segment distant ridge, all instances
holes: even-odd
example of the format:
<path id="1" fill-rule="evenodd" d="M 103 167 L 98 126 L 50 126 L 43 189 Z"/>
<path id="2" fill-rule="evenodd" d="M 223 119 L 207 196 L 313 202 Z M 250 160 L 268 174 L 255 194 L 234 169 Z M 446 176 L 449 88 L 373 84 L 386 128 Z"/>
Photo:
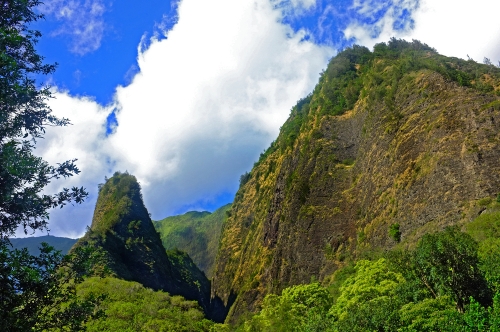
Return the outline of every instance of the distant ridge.
<path id="1" fill-rule="evenodd" d="M 212 213 L 205 211 L 191 211 L 181 215 L 168 217 L 153 223 L 160 235 L 163 245 L 167 250 L 178 249 L 187 252 L 199 269 L 205 272 L 209 280 L 212 276 L 222 227 L 227 217 L 227 212 L 231 208 L 231 204 L 226 204 Z"/>
<path id="2" fill-rule="evenodd" d="M 74 244 L 76 243 L 78 239 L 74 239 L 63 237 L 59 237 L 47 235 L 37 237 L 17 238 L 11 238 L 10 241 L 14 249 L 18 249 L 27 248 L 31 255 L 39 255 L 40 253 L 39 248 L 42 242 L 45 242 L 59 251 L 64 255 L 66 255 Z"/>

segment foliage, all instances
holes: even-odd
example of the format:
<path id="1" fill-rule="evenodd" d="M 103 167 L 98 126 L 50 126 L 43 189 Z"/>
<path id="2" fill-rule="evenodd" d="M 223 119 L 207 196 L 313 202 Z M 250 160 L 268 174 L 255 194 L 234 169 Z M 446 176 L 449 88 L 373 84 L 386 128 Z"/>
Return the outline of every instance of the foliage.
<path id="1" fill-rule="evenodd" d="M 196 266 L 188 255 L 178 250 L 166 251 L 145 207 L 139 185 L 135 177 L 127 173 L 117 172 L 101 186 L 91 226 L 83 237 L 76 243 L 74 248 L 82 248 L 93 247 L 102 249 L 105 255 L 105 265 L 115 276 L 126 280 L 138 282 L 147 287 L 168 292 L 173 295 L 181 295 L 190 300 L 197 300 L 207 316 L 217 321 L 222 321 L 226 313 L 223 304 L 210 298 L 210 282 L 203 273 Z"/>
<path id="2" fill-rule="evenodd" d="M 331 60 L 326 71 L 321 78 L 320 83 L 322 83 L 321 96 L 320 102 L 322 106 L 322 114 L 338 115 L 343 113 L 347 110 L 352 109 L 358 98 L 363 85 L 362 79 L 359 74 L 358 68 L 368 63 L 374 56 L 366 47 L 355 45 L 344 50 Z"/>
<path id="3" fill-rule="evenodd" d="M 88 251 L 77 251 L 63 259 L 61 254 L 43 242 L 39 256 L 31 256 L 27 250 L 10 250 L 7 245 L 9 237 L 21 226 L 25 233 L 31 230 L 46 229 L 49 209 L 63 206 L 70 202 L 82 203 L 88 193 L 82 188 L 64 189 L 57 194 L 47 195 L 43 190 L 52 180 L 69 177 L 79 173 L 74 160 L 66 161 L 53 166 L 33 154 L 37 140 L 43 137 L 47 126 L 65 126 L 70 124 L 68 119 L 55 117 L 45 102 L 52 96 L 48 87 L 37 89 L 33 76 L 41 74 L 51 74 L 55 69 L 55 65 L 43 64 L 43 58 L 33 48 L 41 35 L 39 31 L 28 29 L 29 24 L 44 17 L 34 12 L 34 8 L 42 3 L 37 0 L 5 0 L 0 7 L 0 304 L 0 330 L 8 331 L 46 330 L 50 329 L 78 331 L 84 329 L 82 324 L 90 318 L 99 316 L 100 312 L 95 309 L 101 298 L 93 295 L 80 299 L 75 296 L 75 284 L 82 281 L 88 260 L 93 255 Z"/>
<path id="4" fill-rule="evenodd" d="M 330 312 L 335 319 L 338 330 L 380 330 L 392 325 L 397 321 L 397 311 L 396 290 L 399 285 L 405 281 L 401 274 L 389 270 L 385 259 L 382 258 L 376 261 L 360 260 L 355 265 L 356 274 L 352 276 L 345 281 L 340 289 L 340 294 Z"/>
<path id="5" fill-rule="evenodd" d="M 402 306 L 399 313 L 402 327 L 401 327 L 400 331 L 451 331 L 449 332 L 461 330 L 463 326 L 463 321 L 461 315 L 455 310 L 455 306 L 450 297 L 446 296 L 435 298 L 426 298 L 418 302 L 410 302 Z"/>
<path id="6" fill-rule="evenodd" d="M 472 222 L 467 225 L 467 231 L 475 240 L 479 242 L 478 256 L 480 260 L 480 267 L 483 272 L 485 277 L 493 291 L 498 292 L 500 291 L 500 260 L 497 258 L 500 257 L 500 211 L 491 211 L 480 215 Z"/>
<path id="7" fill-rule="evenodd" d="M 250 177 L 251 177 L 249 172 L 246 172 L 240 176 L 239 182 L 239 186 L 241 187 L 245 185 L 250 179 Z"/>
<path id="8" fill-rule="evenodd" d="M 490 291 L 479 266 L 477 243 L 467 234 L 454 227 L 449 227 L 438 233 L 424 235 L 414 250 L 388 252 L 387 257 L 376 260 L 358 260 L 354 266 L 348 265 L 334 274 L 329 289 L 334 296 L 333 300 L 324 287 L 316 283 L 291 287 L 283 290 L 282 295 L 268 295 L 264 300 L 261 311 L 246 321 L 240 329 L 246 331 L 427 331 L 500 331 L 500 293 L 497 292 L 491 303 Z M 485 227 L 484 216 L 476 226 L 484 233 L 493 234 L 495 228 L 490 225 Z"/>
<path id="9" fill-rule="evenodd" d="M 43 138 L 46 126 L 64 126 L 69 124 L 69 120 L 56 118 L 46 103 L 51 94 L 48 87 L 38 90 L 32 77 L 36 74 L 49 74 L 55 70 L 55 65 L 44 64 L 41 56 L 36 53 L 34 47 L 41 33 L 28 28 L 29 24 L 43 17 L 32 10 L 42 2 L 35 0 L 8 0 L 3 2 L 0 8 L 0 208 L 0 237 L 6 237 L 13 234 L 20 224 L 26 233 L 29 227 L 33 230 L 46 228 L 48 217 L 48 209 L 63 206 L 69 202 L 81 203 L 88 194 L 83 188 L 64 189 L 60 193 L 49 195 L 43 193 L 43 189 L 54 179 L 71 176 L 80 173 L 73 160 L 63 162 L 55 166 L 51 166 L 41 158 L 32 154 L 37 139 Z"/>
<path id="10" fill-rule="evenodd" d="M 76 286 L 88 272 L 88 265 L 90 261 L 99 259 L 99 254 L 92 250 L 77 250 L 72 254 L 63 258 L 61 254 L 45 243 L 40 248 L 40 256 L 31 256 L 26 249 L 20 250 L 8 250 L 6 242 L 0 242 L 0 331 L 23 331 L 34 330 L 38 331 L 52 329 L 70 331 L 77 331 L 84 330 L 83 324 L 90 319 L 101 317 L 103 313 L 96 307 L 104 298 L 100 295 L 88 294 L 84 297 L 76 298 Z"/>
<path id="11" fill-rule="evenodd" d="M 312 95 L 308 95 L 308 96 L 298 101 L 296 106 L 293 107 L 290 113 L 289 117 L 280 129 L 280 134 L 278 140 L 279 144 L 273 143 L 268 150 L 267 150 L 260 156 L 259 162 L 265 158 L 265 157 L 279 148 L 282 151 L 286 150 L 287 148 L 292 147 L 299 135 L 302 126 L 309 112 L 310 107 L 310 103 L 312 99 Z"/>
<path id="12" fill-rule="evenodd" d="M 126 332 L 137 331 L 209 331 L 213 323 L 204 318 L 203 312 L 195 301 L 188 301 L 180 296 L 172 296 L 165 292 L 148 289 L 136 282 L 126 281 L 110 277 L 101 279 L 93 277 L 86 280 L 77 287 L 79 297 L 84 298 L 92 294 L 103 294 L 107 297 L 98 307 L 105 312 L 106 316 L 86 323 L 87 331 L 122 331 Z"/>
<path id="13" fill-rule="evenodd" d="M 390 225 L 389 230 L 389 236 L 394 239 L 394 241 L 398 242 L 398 244 L 401 240 L 401 238 L 400 225 L 397 223 Z"/>
<path id="14" fill-rule="evenodd" d="M 243 330 L 248 331 L 324 331 L 328 326 L 331 323 L 327 317 L 328 311 L 332 303 L 331 297 L 328 291 L 317 283 L 295 286 L 285 289 L 280 296 L 272 294 L 266 296 L 264 300 L 262 310 L 243 326 Z"/>
<path id="15" fill-rule="evenodd" d="M 332 295 L 335 299 L 339 296 L 341 291 L 340 289 L 345 281 L 346 280 L 351 277 L 356 273 L 355 264 L 351 263 L 342 267 L 335 271 L 333 275 L 330 276 L 327 281 L 328 286 L 327 288 Z"/>
<path id="16" fill-rule="evenodd" d="M 484 277 L 481 273 L 479 267 L 479 259 L 477 254 L 478 246 L 471 236 L 462 232 L 456 227 L 448 227 L 442 232 L 424 235 L 419 242 L 414 252 L 410 253 L 402 253 L 396 264 L 398 270 L 404 275 L 406 279 L 418 281 L 420 287 L 426 290 L 435 298 L 446 295 L 451 297 L 455 303 L 458 310 L 462 313 L 471 296 L 486 306 L 492 298 Z"/>
<path id="17" fill-rule="evenodd" d="M 448 79 L 456 82 L 461 86 L 466 86 L 474 88 L 484 93 L 493 92 L 494 88 L 491 82 L 485 81 L 485 75 L 489 75 L 498 78 L 500 70 L 493 66 L 479 64 L 471 60 L 467 61 L 456 58 L 450 58 L 438 54 L 436 50 L 421 42 L 416 40 L 409 42 L 400 39 L 392 38 L 387 44 L 381 43 L 374 46 L 374 53 L 375 57 L 380 59 L 397 60 L 399 73 L 414 71 L 422 69 L 428 69 L 439 73 Z"/>
<path id="18" fill-rule="evenodd" d="M 96 212 L 98 207 L 100 208 L 96 216 L 95 214 L 91 227 L 93 231 L 102 232 L 111 229 L 121 221 L 125 217 L 139 220 L 143 217 L 147 217 L 148 213 L 143 211 L 146 210 L 142 201 L 142 197 L 141 188 L 135 177 L 127 172 L 115 172 L 111 178 L 106 179 L 106 183 L 100 185 L 98 201 L 96 207 Z M 125 220 L 129 222 L 133 220 Z"/>

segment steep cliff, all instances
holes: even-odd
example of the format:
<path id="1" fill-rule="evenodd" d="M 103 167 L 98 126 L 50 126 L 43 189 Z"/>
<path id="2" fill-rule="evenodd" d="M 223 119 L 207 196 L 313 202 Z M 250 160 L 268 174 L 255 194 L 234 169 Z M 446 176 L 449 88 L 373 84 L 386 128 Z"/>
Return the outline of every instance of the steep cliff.
<path id="1" fill-rule="evenodd" d="M 388 248 L 398 245 L 411 245 L 426 231 L 441 229 L 447 225 L 466 223 L 482 211 L 484 202 L 496 197 L 500 189 L 500 68 L 442 56 L 433 49 L 417 41 L 410 43 L 394 39 L 387 44 L 377 44 L 372 52 L 362 47 L 347 49 L 332 59 L 312 94 L 297 103 L 277 138 L 254 166 L 247 181 L 239 189 L 222 233 L 211 294 L 231 303 L 236 298 L 227 320 L 234 321 L 247 311 L 256 311 L 266 293 L 277 293 L 287 286 L 323 279 L 346 261 L 369 251 Z"/>
<path id="2" fill-rule="evenodd" d="M 212 213 L 205 211 L 201 212 L 195 211 L 191 211 L 181 215 L 168 217 L 153 223 L 160 235 L 163 245 L 167 250 L 178 249 L 187 253 L 193 260 L 199 269 L 205 272 L 209 280 L 212 276 L 222 227 L 224 221 L 227 217 L 226 213 L 230 208 L 230 203 L 218 209 Z"/>
<path id="3" fill-rule="evenodd" d="M 91 226 L 85 235 L 74 246 L 91 246 L 102 249 L 106 256 L 106 263 L 109 269 L 116 277 L 130 281 L 136 281 L 149 288 L 166 291 L 173 295 L 181 295 L 190 300 L 196 300 L 210 318 L 220 321 L 224 315 L 224 309 L 218 300 L 210 301 L 210 283 L 203 272 L 199 270 L 187 254 L 176 250 L 167 252 L 162 245 L 161 240 L 153 225 L 148 212 L 143 202 L 140 186 L 135 177 L 126 173 L 117 172 L 101 186 Z"/>

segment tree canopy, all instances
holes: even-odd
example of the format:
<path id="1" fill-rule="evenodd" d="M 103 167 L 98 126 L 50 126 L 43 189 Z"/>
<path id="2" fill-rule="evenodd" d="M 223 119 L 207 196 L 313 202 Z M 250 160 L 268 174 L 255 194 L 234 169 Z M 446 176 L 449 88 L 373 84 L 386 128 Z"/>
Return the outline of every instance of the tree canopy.
<path id="1" fill-rule="evenodd" d="M 5 238 L 13 234 L 20 225 L 26 231 L 47 228 L 48 210 L 57 207 L 61 207 L 70 202 L 81 203 L 88 194 L 83 187 L 64 188 L 61 192 L 52 195 L 42 194 L 43 190 L 51 180 L 71 176 L 80 172 L 74 163 L 76 159 L 62 162 L 54 166 L 50 165 L 43 159 L 33 154 L 36 141 L 44 136 L 45 129 L 50 126 L 65 126 L 70 124 L 68 119 L 54 117 L 46 102 L 52 95 L 49 87 L 36 87 L 34 75 L 51 74 L 55 70 L 56 64 L 44 64 L 42 56 L 36 52 L 35 46 L 42 33 L 28 28 L 29 24 L 44 17 L 33 10 L 42 2 L 35 0 L 5 0 L 0 6 L 0 238 Z"/>

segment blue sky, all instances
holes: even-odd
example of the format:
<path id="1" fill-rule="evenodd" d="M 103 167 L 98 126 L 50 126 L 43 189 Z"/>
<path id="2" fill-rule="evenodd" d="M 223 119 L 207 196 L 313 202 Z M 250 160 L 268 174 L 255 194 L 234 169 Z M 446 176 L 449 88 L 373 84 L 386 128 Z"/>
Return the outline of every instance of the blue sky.
<path id="1" fill-rule="evenodd" d="M 52 83 L 61 88 L 68 89 L 72 94 L 93 96 L 100 104 L 106 104 L 112 101 L 113 96 L 116 86 L 128 84 L 138 68 L 136 62 L 138 46 L 142 38 L 158 33 L 159 25 L 167 23 L 171 26 L 176 22 L 176 4 L 165 1 L 152 0 L 138 6 L 137 1 L 125 0 L 119 1 L 87 1 L 87 3 L 98 4 L 102 9 L 93 14 L 82 15 L 81 11 L 89 11 L 92 6 L 85 6 L 85 1 L 53 1 L 54 7 L 47 10 L 45 5 L 41 7 L 41 11 L 45 13 L 46 19 L 37 22 L 34 27 L 40 30 L 43 34 L 37 48 L 45 57 L 47 62 L 59 64 L 56 73 L 51 77 Z M 94 21 L 99 27 L 85 33 L 88 35 L 84 37 L 76 31 L 82 30 L 89 21 Z M 65 10 L 66 6 L 73 10 L 74 14 L 64 16 L 58 13 Z M 83 16 L 81 21 L 74 24 L 75 16 Z M 82 38 L 85 42 L 79 43 Z"/>
<path id="2" fill-rule="evenodd" d="M 145 202 L 154 220 L 191 210 L 212 210 L 231 201 L 237 189 L 239 176 L 250 169 L 260 153 L 273 141 L 295 102 L 312 91 L 328 61 L 339 50 L 354 43 L 370 46 L 393 37 L 422 40 L 444 54 L 465 58 L 467 54 L 480 61 L 486 56 L 494 62 L 500 60 L 498 7 L 494 1 L 478 0 L 473 4 L 464 4 L 454 1 L 395 0 L 391 1 L 369 0 L 211 0 L 153 1 L 144 2 L 96 0 L 48 0 L 39 8 L 47 18 L 34 26 L 43 33 L 37 48 L 47 61 L 60 63 L 52 77 L 40 77 L 37 82 L 53 85 L 55 99 L 49 101 L 55 115 L 71 118 L 73 125 L 66 128 L 50 128 L 44 140 L 38 143 L 37 152 L 52 164 L 76 157 L 82 173 L 71 180 L 52 183 L 48 191 L 56 191 L 65 186 L 84 185 L 90 192 L 89 200 L 81 206 L 71 206 L 52 212 L 50 225 L 52 235 L 80 237 L 91 220 L 97 194 L 97 185 L 116 170 L 127 171 L 137 176 L 143 188 Z"/>
<path id="3" fill-rule="evenodd" d="M 164 37 L 163 32 L 172 28 L 177 21 L 177 1 L 165 1 L 153 0 L 139 6 L 133 1 L 127 0 L 119 1 L 93 0 L 81 1 L 48 0 L 40 8 L 47 18 L 36 23 L 33 28 L 39 29 L 43 34 L 37 48 L 45 57 L 47 62 L 58 63 L 58 69 L 50 78 L 50 83 L 68 91 L 74 95 L 91 96 L 99 103 L 104 105 L 111 102 L 117 85 L 128 85 L 138 70 L 136 59 L 138 47 L 141 41 L 147 44 L 148 38 L 156 36 L 160 39 Z M 354 20 L 369 25 L 375 25 L 393 8 L 397 7 L 390 1 L 371 1 L 374 11 L 367 13 L 360 13 L 350 0 L 338 0 L 336 1 L 319 1 L 311 7 L 306 1 L 294 6 L 292 1 L 273 2 L 274 7 L 282 13 L 281 22 L 291 27 L 294 33 L 306 29 L 308 34 L 303 38 L 319 44 L 330 46 L 336 50 L 352 45 L 356 38 L 345 38 L 342 31 Z M 418 7 L 419 0 L 415 0 L 395 14 L 394 30 L 407 30 L 413 22 L 412 11 Z M 97 26 L 87 31 L 83 31 L 90 21 Z M 374 28 L 372 36 L 377 36 L 379 32 Z M 92 8 L 97 6 L 99 10 L 92 12 Z"/>

